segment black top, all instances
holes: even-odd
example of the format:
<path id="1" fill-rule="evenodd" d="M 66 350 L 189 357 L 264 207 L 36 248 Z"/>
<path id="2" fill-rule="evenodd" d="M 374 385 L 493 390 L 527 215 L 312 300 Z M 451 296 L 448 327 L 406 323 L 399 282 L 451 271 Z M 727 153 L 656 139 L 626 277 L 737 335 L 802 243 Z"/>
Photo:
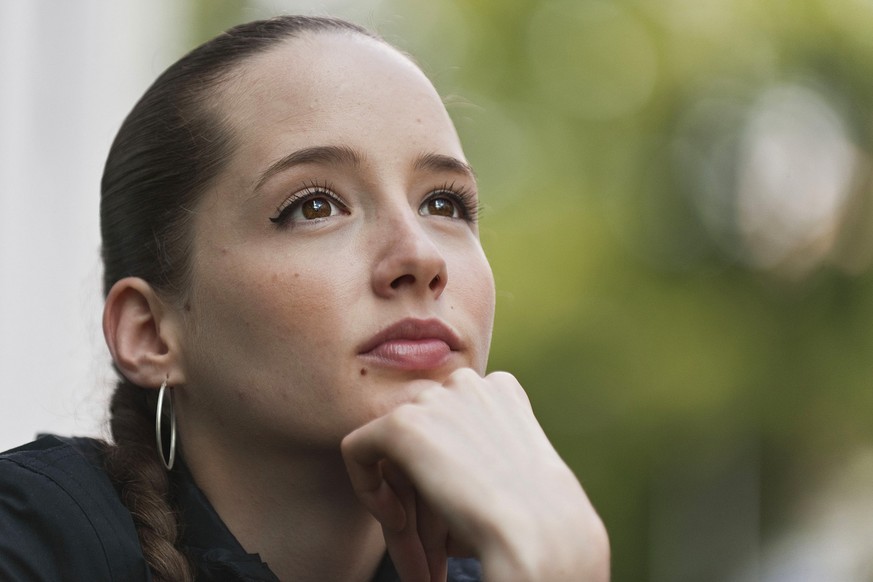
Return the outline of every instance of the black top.
<path id="1" fill-rule="evenodd" d="M 5 582 L 26 581 L 116 581 L 147 582 L 151 579 L 130 513 L 122 503 L 102 464 L 101 449 L 97 440 L 83 438 L 69 439 L 45 436 L 29 444 L 0 454 L 0 579 Z M 227 528 L 183 466 L 173 472 L 173 488 L 184 526 L 182 543 L 195 568 L 197 581 L 220 582 L 279 582 L 257 554 L 248 554 Z M 477 582 L 482 579 L 479 561 L 470 559 L 449 559 L 448 582 Z M 400 582 L 397 573 L 386 555 L 372 582 Z"/>

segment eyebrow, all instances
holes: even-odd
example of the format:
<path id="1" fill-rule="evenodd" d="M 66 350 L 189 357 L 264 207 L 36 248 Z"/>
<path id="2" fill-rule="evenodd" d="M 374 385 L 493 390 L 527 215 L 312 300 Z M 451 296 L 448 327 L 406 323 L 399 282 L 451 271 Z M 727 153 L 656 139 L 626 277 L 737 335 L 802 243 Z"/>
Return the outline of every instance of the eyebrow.
<path id="1" fill-rule="evenodd" d="M 344 146 L 315 146 L 295 151 L 272 163 L 260 176 L 255 184 L 254 191 L 256 191 L 273 176 L 294 166 L 313 163 L 328 164 L 343 164 L 355 166 L 361 164 L 361 156 L 354 150 Z"/>
<path id="2" fill-rule="evenodd" d="M 295 166 L 307 164 L 342 164 L 356 166 L 361 164 L 362 156 L 353 149 L 345 146 L 315 146 L 295 151 L 274 162 L 259 176 L 252 191 L 256 192 L 273 176 Z M 415 170 L 446 171 L 463 175 L 475 181 L 476 177 L 474 171 L 470 165 L 454 157 L 442 154 L 429 153 L 418 156 L 413 165 Z"/>
<path id="3" fill-rule="evenodd" d="M 470 165 L 454 157 L 441 154 L 430 153 L 423 154 L 417 158 L 413 166 L 416 170 L 447 171 L 464 175 L 475 181 L 476 176 L 474 171 Z"/>

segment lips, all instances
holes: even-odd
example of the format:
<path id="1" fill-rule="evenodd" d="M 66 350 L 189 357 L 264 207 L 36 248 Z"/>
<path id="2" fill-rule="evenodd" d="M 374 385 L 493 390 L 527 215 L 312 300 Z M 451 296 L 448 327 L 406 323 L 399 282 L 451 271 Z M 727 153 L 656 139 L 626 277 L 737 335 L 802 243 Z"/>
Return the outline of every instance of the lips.
<path id="1" fill-rule="evenodd" d="M 438 319 L 417 319 L 409 318 L 400 321 L 384 329 L 365 342 L 359 349 L 359 356 L 373 363 L 403 370 L 428 370 L 438 368 L 446 363 L 453 353 L 460 349 L 460 341 L 456 333 Z"/>

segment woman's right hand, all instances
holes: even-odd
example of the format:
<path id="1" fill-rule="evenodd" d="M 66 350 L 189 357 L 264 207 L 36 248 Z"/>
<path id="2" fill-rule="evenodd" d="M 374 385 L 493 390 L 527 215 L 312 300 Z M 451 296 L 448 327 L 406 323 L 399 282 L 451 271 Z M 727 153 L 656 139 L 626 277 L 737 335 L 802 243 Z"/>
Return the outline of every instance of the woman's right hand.
<path id="1" fill-rule="evenodd" d="M 606 531 L 576 477 L 555 451 L 533 414 L 525 392 L 515 378 L 507 373 L 493 373 L 483 378 L 468 368 L 453 372 L 443 384 L 429 382 L 413 401 L 357 429 L 344 439 L 342 449 L 353 487 L 364 505 L 380 521 L 391 557 L 404 582 L 445 579 L 447 555 L 475 555 L 481 562 L 486 581 L 605 581 L 609 579 L 609 544 Z"/>

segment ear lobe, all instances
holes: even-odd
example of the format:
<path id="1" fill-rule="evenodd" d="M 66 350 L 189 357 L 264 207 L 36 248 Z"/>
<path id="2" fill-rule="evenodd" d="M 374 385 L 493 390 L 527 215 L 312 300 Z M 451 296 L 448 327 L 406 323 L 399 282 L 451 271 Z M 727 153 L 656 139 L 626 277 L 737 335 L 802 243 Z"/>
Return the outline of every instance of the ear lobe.
<path id="1" fill-rule="evenodd" d="M 128 380 L 139 386 L 157 388 L 169 375 L 173 384 L 184 383 L 178 364 L 179 359 L 174 346 L 178 345 L 173 335 L 174 325 L 161 325 L 167 315 L 165 305 L 147 282 L 140 278 L 129 277 L 117 281 L 109 292 L 104 306 L 103 321 L 104 336 L 115 364 Z"/>

